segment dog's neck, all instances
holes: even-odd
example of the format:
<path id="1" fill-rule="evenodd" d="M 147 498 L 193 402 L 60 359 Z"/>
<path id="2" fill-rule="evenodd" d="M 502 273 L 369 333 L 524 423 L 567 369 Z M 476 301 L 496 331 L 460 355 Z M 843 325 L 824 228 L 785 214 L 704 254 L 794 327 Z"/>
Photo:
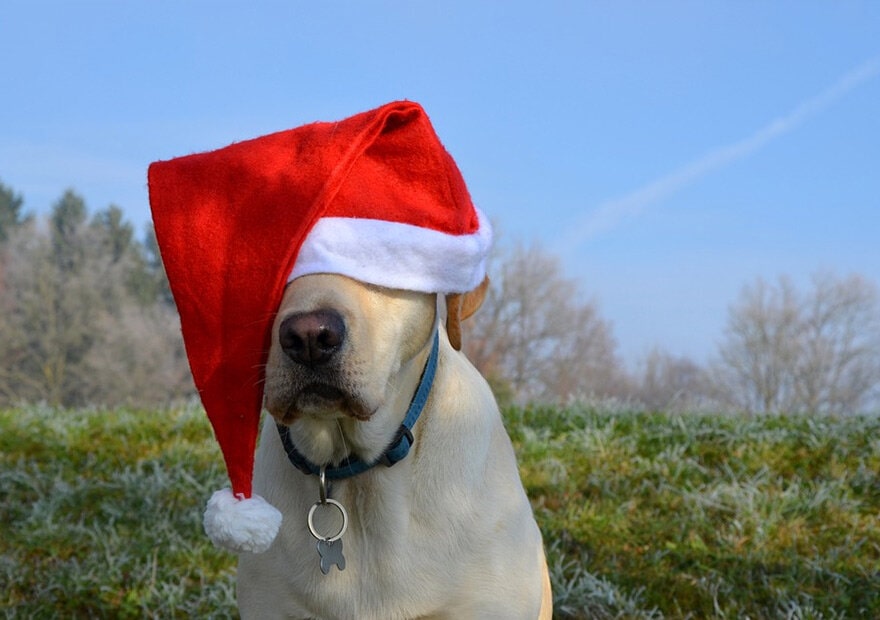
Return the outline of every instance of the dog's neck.
<path id="1" fill-rule="evenodd" d="M 414 442 L 412 429 L 419 417 L 429 397 L 434 380 L 439 357 L 439 331 L 435 329 L 431 347 L 420 377 L 400 426 L 383 451 L 378 455 L 367 455 L 363 458 L 357 455 L 348 454 L 341 462 L 330 465 L 326 463 L 318 464 L 309 461 L 296 447 L 290 436 L 290 428 L 284 425 L 277 425 L 281 440 L 291 464 L 304 473 L 316 476 L 323 471 L 325 476 L 330 480 L 348 478 L 359 474 L 380 465 L 390 467 L 406 457 Z"/>

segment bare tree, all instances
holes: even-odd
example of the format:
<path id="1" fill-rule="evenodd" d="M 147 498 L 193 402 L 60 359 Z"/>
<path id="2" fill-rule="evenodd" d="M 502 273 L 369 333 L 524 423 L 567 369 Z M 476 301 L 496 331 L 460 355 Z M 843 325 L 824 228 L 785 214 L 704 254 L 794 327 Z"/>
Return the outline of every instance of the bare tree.
<path id="1" fill-rule="evenodd" d="M 799 334 L 800 310 L 797 295 L 790 280 L 782 277 L 775 288 L 761 279 L 743 288 L 738 301 L 731 307 L 723 342 L 720 347 L 720 361 L 715 370 L 715 382 L 722 400 L 749 413 L 791 411 L 795 404 L 792 371 L 800 354 Z"/>
<path id="2" fill-rule="evenodd" d="M 673 355 L 655 347 L 643 360 L 634 393 L 637 400 L 647 409 L 653 411 L 684 411 L 707 410 L 713 406 L 708 376 L 703 368 L 687 357 Z"/>
<path id="3" fill-rule="evenodd" d="M 180 335 L 179 318 L 174 308 L 163 304 L 155 304 L 144 308 L 127 302 L 118 313 L 102 313 L 97 321 L 103 335 L 101 345 L 91 348 L 84 359 L 84 367 L 89 370 L 82 387 L 85 402 L 116 405 L 120 404 L 144 406 L 169 403 L 193 392 L 192 382 Z"/>
<path id="4" fill-rule="evenodd" d="M 563 276 L 560 261 L 539 247 L 517 244 L 497 251 L 493 262 L 492 282 L 482 309 L 466 325 L 465 350 L 471 360 L 490 380 L 497 392 L 519 402 L 538 400 L 561 402 L 584 396 L 615 394 L 620 386 L 621 375 L 610 324 L 601 318 L 594 303 L 581 301 L 577 285 Z"/>
<path id="5" fill-rule="evenodd" d="M 805 411 L 839 413 L 855 411 L 866 404 L 866 399 L 880 381 L 880 310 L 877 287 L 859 275 L 853 275 L 840 279 L 826 273 L 814 276 L 812 293 L 802 304 L 801 333 L 801 354 L 796 367 L 795 387 L 798 404 Z"/>
<path id="6" fill-rule="evenodd" d="M 878 325 L 878 297 L 876 287 L 862 277 L 854 275 L 841 279 L 825 273 L 814 277 L 812 289 L 806 294 L 799 294 L 789 279 L 780 277 L 776 288 L 759 279 L 743 289 L 739 300 L 731 308 L 724 339 L 719 348 L 719 359 L 713 369 L 715 385 L 721 398 L 731 406 L 753 413 L 850 413 L 866 406 L 871 392 L 880 382 L 880 329 Z"/>

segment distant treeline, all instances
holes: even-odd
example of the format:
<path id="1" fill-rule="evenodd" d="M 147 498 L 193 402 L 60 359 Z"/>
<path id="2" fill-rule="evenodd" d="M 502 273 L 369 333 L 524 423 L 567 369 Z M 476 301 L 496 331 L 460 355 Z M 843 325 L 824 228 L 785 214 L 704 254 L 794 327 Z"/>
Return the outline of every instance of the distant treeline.
<path id="1" fill-rule="evenodd" d="M 488 379 L 501 403 L 567 403 L 613 399 L 647 410 L 697 410 L 717 412 L 849 414 L 880 409 L 880 301 L 876 284 L 859 275 L 816 274 L 808 291 L 798 290 L 786 276 L 771 284 L 761 279 L 746 285 L 729 310 L 727 324 L 713 359 L 704 365 L 656 348 L 632 371 L 619 358 L 611 322 L 602 317 L 595 302 L 584 301 L 577 282 L 565 277 L 559 259 L 536 245 L 511 244 L 497 248 L 490 270 L 492 285 L 485 305 L 466 326 L 465 352 Z M 194 396 L 174 306 L 152 230 L 139 238 L 116 205 L 90 214 L 82 198 L 68 189 L 42 220 L 23 211 L 24 199 L 0 182 L 0 407 L 31 402 L 68 406 L 158 405 Z"/>

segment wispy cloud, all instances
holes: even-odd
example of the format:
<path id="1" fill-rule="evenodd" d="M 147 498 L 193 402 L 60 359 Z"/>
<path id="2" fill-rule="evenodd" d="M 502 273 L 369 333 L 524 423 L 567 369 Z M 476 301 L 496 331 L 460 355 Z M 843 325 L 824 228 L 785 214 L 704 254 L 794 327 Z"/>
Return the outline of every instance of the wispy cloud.
<path id="1" fill-rule="evenodd" d="M 816 95 L 802 101 L 786 114 L 771 121 L 744 139 L 714 149 L 693 161 L 670 173 L 646 184 L 623 196 L 604 202 L 581 219 L 563 242 L 563 249 L 572 250 L 582 243 L 600 234 L 611 230 L 640 215 L 652 205 L 665 199 L 701 178 L 738 160 L 748 157 L 776 139 L 798 128 L 811 118 L 836 102 L 861 85 L 880 74 L 880 56 L 871 59 L 845 74 L 828 88 Z"/>

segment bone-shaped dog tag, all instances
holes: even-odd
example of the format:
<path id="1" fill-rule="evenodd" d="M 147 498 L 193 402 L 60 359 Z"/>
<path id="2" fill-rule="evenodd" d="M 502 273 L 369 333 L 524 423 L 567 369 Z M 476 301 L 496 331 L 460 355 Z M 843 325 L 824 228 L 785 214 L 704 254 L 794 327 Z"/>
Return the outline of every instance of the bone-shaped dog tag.
<path id="1" fill-rule="evenodd" d="M 342 540 L 329 540 L 319 539 L 317 542 L 317 548 L 320 558 L 320 567 L 323 574 L 328 574 L 331 568 L 334 563 L 340 571 L 345 569 L 345 559 L 342 552 L 343 548 Z"/>

